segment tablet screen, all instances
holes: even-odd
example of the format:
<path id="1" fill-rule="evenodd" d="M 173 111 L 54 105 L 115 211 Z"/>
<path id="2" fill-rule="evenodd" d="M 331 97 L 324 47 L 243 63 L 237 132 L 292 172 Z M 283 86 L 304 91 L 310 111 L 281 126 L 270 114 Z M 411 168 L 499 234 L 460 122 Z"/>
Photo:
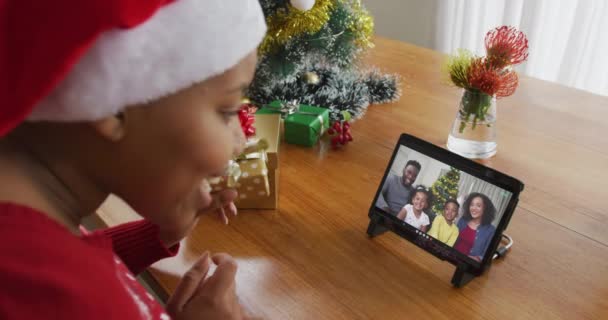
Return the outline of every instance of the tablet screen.
<path id="1" fill-rule="evenodd" d="M 513 193 L 490 182 L 483 180 L 443 162 L 416 151 L 404 145 L 400 145 L 375 201 L 375 207 L 394 217 L 405 226 L 413 230 L 423 238 L 434 239 L 443 244 L 442 249 L 460 253 L 459 256 L 477 263 L 482 261 L 496 232 L 498 225 L 509 206 Z"/>

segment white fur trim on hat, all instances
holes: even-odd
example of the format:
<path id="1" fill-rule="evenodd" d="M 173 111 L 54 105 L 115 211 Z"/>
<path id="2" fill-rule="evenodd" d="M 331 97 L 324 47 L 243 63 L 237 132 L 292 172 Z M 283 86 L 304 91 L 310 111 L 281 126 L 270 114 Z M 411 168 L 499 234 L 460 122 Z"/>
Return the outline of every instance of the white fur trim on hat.
<path id="1" fill-rule="evenodd" d="M 226 71 L 235 65 L 258 46 L 266 32 L 264 17 L 258 0 L 179 0 L 164 7 L 147 21 L 132 29 L 118 29 L 102 34 L 91 48 L 73 68 L 65 79 L 35 107 L 27 120 L 66 121 L 82 121 L 99 119 L 118 112 L 126 106 L 148 102 L 173 93 Z"/>

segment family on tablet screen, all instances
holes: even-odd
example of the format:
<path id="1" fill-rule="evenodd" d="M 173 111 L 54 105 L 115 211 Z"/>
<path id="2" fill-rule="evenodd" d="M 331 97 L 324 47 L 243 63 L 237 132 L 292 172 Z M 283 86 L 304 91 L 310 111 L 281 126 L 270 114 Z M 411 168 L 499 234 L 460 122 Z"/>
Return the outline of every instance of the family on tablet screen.
<path id="1" fill-rule="evenodd" d="M 491 224 L 496 215 L 496 208 L 490 199 L 482 193 L 469 193 L 461 207 L 456 199 L 448 199 L 444 204 L 442 213 L 435 215 L 427 210 L 431 205 L 432 193 L 423 186 L 413 187 L 421 168 L 420 163 L 414 160 L 409 160 L 404 167 L 401 176 L 393 175 L 388 177 L 380 193 L 376 206 L 404 221 L 410 225 L 422 231 L 475 260 L 480 262 L 488 247 L 496 228 Z M 459 211 L 463 212 L 456 223 Z"/>

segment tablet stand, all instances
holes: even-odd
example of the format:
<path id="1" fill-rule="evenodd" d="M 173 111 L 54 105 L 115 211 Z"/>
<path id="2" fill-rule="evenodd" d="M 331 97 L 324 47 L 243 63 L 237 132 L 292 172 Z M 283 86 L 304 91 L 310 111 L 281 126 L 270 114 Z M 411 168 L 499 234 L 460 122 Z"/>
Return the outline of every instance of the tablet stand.
<path id="1" fill-rule="evenodd" d="M 370 237 L 372 237 L 380 235 L 390 230 L 384 225 L 383 224 L 383 217 L 382 217 L 378 215 L 372 215 L 370 218 L 370 222 L 368 226 L 367 233 Z"/>
<path id="2" fill-rule="evenodd" d="M 451 282 L 455 287 L 460 288 L 469 283 L 472 279 L 476 277 L 477 276 L 469 272 L 468 271 L 469 267 L 465 264 L 459 264 L 456 268 L 456 269 L 453 275 Z"/>
<path id="3" fill-rule="evenodd" d="M 367 231 L 368 237 L 373 237 L 378 236 L 390 230 L 394 231 L 394 232 L 403 237 L 404 236 L 400 231 L 398 226 L 385 222 L 385 218 L 378 214 L 370 214 L 370 221 L 368 225 Z M 453 275 L 451 282 L 455 287 L 460 288 L 468 283 L 477 276 L 470 271 L 470 266 L 464 263 L 459 263 L 456 267 L 456 269 Z"/>

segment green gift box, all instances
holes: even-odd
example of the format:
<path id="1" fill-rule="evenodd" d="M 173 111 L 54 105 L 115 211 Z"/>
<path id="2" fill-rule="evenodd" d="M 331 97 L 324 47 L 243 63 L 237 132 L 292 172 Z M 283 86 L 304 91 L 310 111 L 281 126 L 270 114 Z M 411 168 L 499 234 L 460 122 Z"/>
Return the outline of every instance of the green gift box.
<path id="1" fill-rule="evenodd" d="M 321 136 L 329 127 L 329 109 L 300 104 L 282 102 L 280 101 L 273 101 L 268 105 L 258 110 L 256 114 L 281 114 L 284 118 L 284 135 L 287 143 L 308 146 L 312 146 L 316 144 Z"/>

